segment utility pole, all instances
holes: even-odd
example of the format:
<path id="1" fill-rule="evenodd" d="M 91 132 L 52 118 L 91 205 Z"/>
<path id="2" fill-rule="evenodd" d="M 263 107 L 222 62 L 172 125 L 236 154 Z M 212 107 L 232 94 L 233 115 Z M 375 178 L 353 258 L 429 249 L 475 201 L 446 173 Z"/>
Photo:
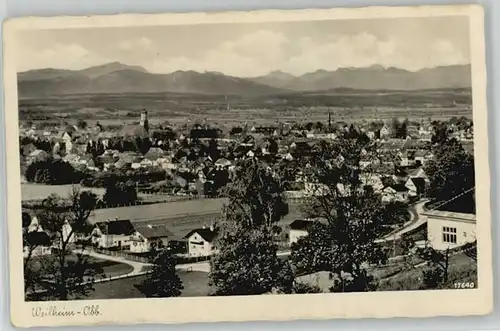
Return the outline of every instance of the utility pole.
<path id="1" fill-rule="evenodd" d="M 397 256 L 396 255 L 396 232 L 394 233 L 393 244 L 393 257 Z"/>

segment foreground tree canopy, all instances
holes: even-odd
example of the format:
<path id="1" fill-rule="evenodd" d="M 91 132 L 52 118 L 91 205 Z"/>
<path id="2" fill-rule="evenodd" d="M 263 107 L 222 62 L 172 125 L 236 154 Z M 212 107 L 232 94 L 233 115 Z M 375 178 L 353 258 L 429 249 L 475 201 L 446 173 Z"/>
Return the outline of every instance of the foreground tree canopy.
<path id="1" fill-rule="evenodd" d="M 475 198 L 473 189 L 475 185 L 475 180 L 474 159 L 472 155 L 465 151 L 461 143 L 455 139 L 451 138 L 444 138 L 439 140 L 434 146 L 433 151 L 435 158 L 426 164 L 425 173 L 429 175 L 430 185 L 427 192 L 428 196 L 438 203 L 446 203 L 445 210 L 470 213 L 475 213 Z"/>
<path id="2" fill-rule="evenodd" d="M 176 262 L 175 258 L 168 249 L 159 248 L 153 247 L 150 253 L 150 262 L 154 265 L 150 274 L 149 272 L 141 284 L 136 287 L 147 297 L 175 297 L 180 296 L 184 287 L 179 277 L 176 273 Z"/>
<path id="3" fill-rule="evenodd" d="M 30 232 L 25 232 L 25 244 L 29 250 L 24 262 L 25 291 L 29 299 L 46 300 L 66 300 L 87 296 L 93 289 L 94 280 L 102 274 L 102 269 L 93 266 L 87 255 L 83 254 L 86 244 L 90 242 L 90 234 L 93 228 L 88 222 L 88 217 L 95 207 L 97 198 L 93 193 L 86 191 L 81 192 L 75 188 L 68 198 L 64 199 L 56 195 L 52 195 L 43 201 L 41 211 L 38 216 L 39 223 L 44 232 L 37 232 L 37 234 L 46 234 L 47 241 L 34 241 L 28 238 L 34 234 Z M 52 246 L 53 254 L 39 258 L 35 258 L 31 255 L 39 245 Z M 77 246 L 76 233 L 87 239 L 81 240 Z"/>
<path id="4" fill-rule="evenodd" d="M 310 273 L 320 271 L 329 271 L 332 278 L 331 291 L 338 292 L 365 291 L 374 290 L 377 285 L 367 271 L 368 264 L 380 264 L 386 262 L 386 253 L 382 247 L 375 243 L 375 240 L 385 233 L 388 215 L 400 214 L 406 210 L 406 205 L 392 205 L 389 211 L 381 200 L 381 196 L 366 188 L 362 178 L 372 174 L 360 172 L 359 165 L 362 155 L 371 154 L 375 156 L 376 147 L 361 135 L 356 135 L 351 132 L 340 138 L 334 143 L 323 146 L 323 152 L 311 161 L 305 172 L 308 179 L 316 188 L 315 195 L 307 200 L 304 211 L 311 217 L 317 219 L 308 230 L 309 235 L 301 239 L 292 246 L 292 261 L 298 273 Z M 402 208 L 399 212 L 394 211 L 395 207 Z"/>
<path id="5" fill-rule="evenodd" d="M 218 237 L 215 242 L 215 246 L 218 251 L 211 261 L 210 283 L 215 289 L 215 295 L 239 295 L 262 294 L 272 292 L 283 292 L 288 293 L 292 292 L 294 278 L 288 263 L 279 259 L 277 255 L 276 237 L 279 231 L 276 223 L 288 213 L 288 207 L 283 197 L 283 189 L 269 170 L 261 163 L 252 159 L 238 165 L 234 181 L 230 183 L 226 189 L 226 194 L 229 199 L 229 203 L 224 209 L 222 222 L 217 226 Z"/>

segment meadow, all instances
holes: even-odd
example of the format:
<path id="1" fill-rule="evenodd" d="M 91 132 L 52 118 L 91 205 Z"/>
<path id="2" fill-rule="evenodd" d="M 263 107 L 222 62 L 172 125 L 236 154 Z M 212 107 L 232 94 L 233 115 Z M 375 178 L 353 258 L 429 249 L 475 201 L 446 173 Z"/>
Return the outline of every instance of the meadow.
<path id="1" fill-rule="evenodd" d="M 94 291 L 85 300 L 110 299 L 121 299 L 144 298 L 145 296 L 135 287 L 142 282 L 146 276 L 142 275 L 140 276 L 126 278 L 105 282 L 98 283 L 94 285 Z M 188 272 L 184 271 L 177 272 L 184 286 L 181 296 L 184 297 L 207 296 L 210 292 L 210 288 L 208 284 L 208 273 L 195 271 Z"/>
<path id="2" fill-rule="evenodd" d="M 226 126 L 241 125 L 244 121 L 254 125 L 264 125 L 274 123 L 278 118 L 281 122 L 292 121 L 314 122 L 326 121 L 330 112 L 334 121 L 352 122 L 361 120 L 390 119 L 397 117 L 418 120 L 429 117 L 437 120 L 463 116 L 472 117 L 471 106 L 472 102 L 470 89 L 446 89 L 441 90 L 407 91 L 387 91 L 345 90 L 297 93 L 269 96 L 232 96 L 177 94 L 173 93 L 72 95 L 53 97 L 25 99 L 19 99 L 20 121 L 42 123 L 47 121 L 64 119 L 71 120 L 82 119 L 93 125 L 97 120 L 104 125 L 114 125 L 138 121 L 139 112 L 144 109 L 148 110 L 151 124 L 155 125 L 167 121 L 173 124 L 182 124 L 189 121 L 204 120 Z"/>

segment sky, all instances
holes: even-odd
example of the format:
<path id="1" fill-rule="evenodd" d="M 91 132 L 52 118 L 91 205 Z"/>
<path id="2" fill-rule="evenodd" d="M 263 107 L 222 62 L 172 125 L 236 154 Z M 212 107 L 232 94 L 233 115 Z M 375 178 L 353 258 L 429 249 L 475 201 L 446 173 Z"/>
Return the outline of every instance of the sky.
<path id="1" fill-rule="evenodd" d="M 470 64 L 470 51 L 468 17 L 449 17 L 365 19 L 266 23 L 184 25 L 113 28 L 101 28 L 40 30 L 19 33 L 19 50 L 16 69 L 21 72 L 33 69 L 54 68 L 78 70 L 111 62 L 119 62 L 130 65 L 138 65 L 153 73 L 170 73 L 178 70 L 215 71 L 238 77 L 254 77 L 278 70 L 295 75 L 300 75 L 318 70 L 335 70 L 341 67 L 364 67 L 375 65 L 400 68 L 412 71 L 444 65 Z"/>

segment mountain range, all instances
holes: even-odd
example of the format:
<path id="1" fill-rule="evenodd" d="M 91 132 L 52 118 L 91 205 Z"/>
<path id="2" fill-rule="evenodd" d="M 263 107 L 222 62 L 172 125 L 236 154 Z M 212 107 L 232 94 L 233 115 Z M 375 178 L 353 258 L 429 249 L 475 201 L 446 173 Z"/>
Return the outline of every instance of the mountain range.
<path id="1" fill-rule="evenodd" d="M 279 71 L 274 71 L 264 76 L 243 78 L 231 76 L 216 72 L 177 71 L 169 74 L 151 73 L 139 66 L 131 66 L 115 62 L 80 70 L 48 69 L 29 70 L 18 74 L 18 89 L 20 97 L 34 97 L 76 94 L 123 93 L 156 93 L 165 92 L 224 95 L 267 95 L 300 92 L 322 91 L 342 88 L 372 90 L 410 90 L 452 88 L 467 88 L 471 86 L 471 65 L 442 66 L 413 72 L 397 68 L 386 68 L 378 65 L 364 68 L 340 68 L 333 71 L 321 70 L 297 76 Z"/>

